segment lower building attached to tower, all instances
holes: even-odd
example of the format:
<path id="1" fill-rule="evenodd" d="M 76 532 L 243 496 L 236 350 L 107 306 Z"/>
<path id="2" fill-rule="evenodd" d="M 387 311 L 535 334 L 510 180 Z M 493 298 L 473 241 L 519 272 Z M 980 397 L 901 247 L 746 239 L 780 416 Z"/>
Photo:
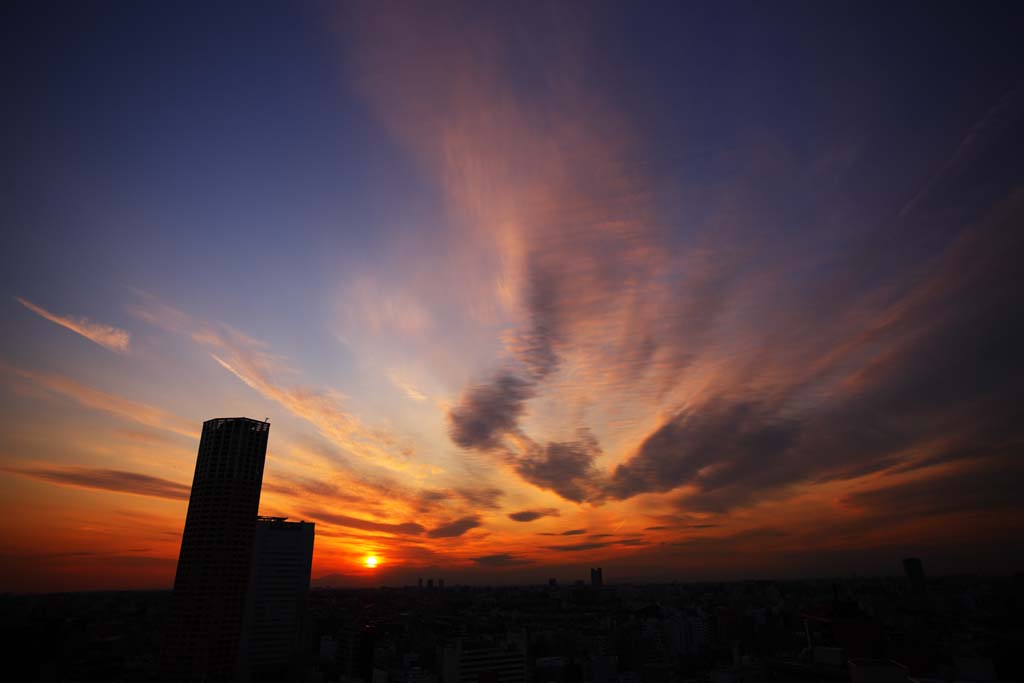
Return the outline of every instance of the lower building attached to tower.
<path id="1" fill-rule="evenodd" d="M 309 635 L 305 607 L 309 589 L 314 538 L 314 524 L 307 522 L 289 522 L 277 517 L 261 517 L 257 520 L 248 596 L 246 603 L 240 659 L 241 680 L 250 680 L 254 682 L 296 680 L 301 678 L 304 650 Z"/>

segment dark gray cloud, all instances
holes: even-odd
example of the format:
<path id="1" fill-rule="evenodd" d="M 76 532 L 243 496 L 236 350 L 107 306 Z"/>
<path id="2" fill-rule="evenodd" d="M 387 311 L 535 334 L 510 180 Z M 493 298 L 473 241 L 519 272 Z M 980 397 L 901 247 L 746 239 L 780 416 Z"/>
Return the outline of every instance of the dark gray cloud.
<path id="1" fill-rule="evenodd" d="M 431 538 L 444 538 L 457 537 L 464 534 L 468 531 L 481 525 L 481 521 L 479 517 L 475 516 L 468 516 L 440 526 L 428 532 L 427 535 Z"/>
<path id="2" fill-rule="evenodd" d="M 122 493 L 179 500 L 189 500 L 190 486 L 173 481 L 129 471 L 81 467 L 64 467 L 62 468 L 3 468 L 9 472 L 41 481 L 61 485 L 112 491 Z"/>
<path id="3" fill-rule="evenodd" d="M 547 549 L 559 552 L 578 552 L 601 548 L 613 545 L 613 542 L 587 542 L 583 543 L 562 545 L 546 546 Z"/>
<path id="4" fill-rule="evenodd" d="M 498 447 L 503 436 L 516 428 L 518 419 L 524 409 L 526 401 L 534 395 L 532 383 L 509 372 L 498 373 L 491 383 L 472 386 L 464 394 L 458 405 L 451 409 L 449 416 L 449 434 L 453 441 L 461 447 L 486 450 Z"/>
<path id="5" fill-rule="evenodd" d="M 612 541 L 589 541 L 580 543 L 546 546 L 547 549 L 559 552 L 579 552 L 607 547 L 616 545 L 633 547 L 638 546 L 648 545 L 648 542 L 642 538 L 628 538 Z"/>
<path id="6" fill-rule="evenodd" d="M 582 535 L 586 533 L 587 529 L 573 529 L 560 532 L 541 532 L 537 535 L 550 536 L 571 536 Z M 590 536 L 595 538 L 595 535 Z M 609 536 L 612 534 L 608 534 Z"/>
<path id="7" fill-rule="evenodd" d="M 518 355 L 528 368 L 531 380 L 539 381 L 551 374 L 558 366 L 559 358 L 555 347 L 559 340 L 562 315 L 560 311 L 558 298 L 564 290 L 557 274 L 562 270 L 556 266 L 553 268 L 542 263 L 543 259 L 534 254 L 530 261 L 530 268 L 528 277 L 527 306 L 530 316 L 530 329 L 524 336 Z"/>
<path id="8" fill-rule="evenodd" d="M 701 408 L 682 411 L 645 439 L 634 457 L 614 469 L 607 490 L 615 498 L 627 498 L 639 493 L 669 491 L 685 483 L 696 483 L 705 488 L 715 488 L 735 477 L 746 477 L 749 463 L 770 461 L 792 445 L 796 432 L 793 425 L 776 420 L 772 414 L 760 406 L 750 403 L 708 405 Z"/>
<path id="9" fill-rule="evenodd" d="M 558 510 L 554 508 L 545 508 L 547 509 L 524 510 L 511 513 L 507 516 L 514 521 L 521 522 L 529 522 L 547 516 L 559 516 L 560 514 Z"/>
<path id="10" fill-rule="evenodd" d="M 581 432 L 577 440 L 569 442 L 552 442 L 543 447 L 533 446 L 528 454 L 515 460 L 514 469 L 523 479 L 540 487 L 554 491 L 566 499 L 576 502 L 600 499 L 602 495 L 600 482 L 601 474 L 595 464 L 595 459 L 601 454 L 595 438 L 587 432 Z"/>
<path id="11" fill-rule="evenodd" d="M 521 566 L 520 565 L 530 564 L 531 560 L 506 553 L 495 554 L 472 558 L 474 562 L 480 565 L 492 567 Z"/>
<path id="12" fill-rule="evenodd" d="M 471 488 L 467 487 L 455 489 L 455 494 L 475 508 L 496 509 L 500 506 L 498 501 L 504 494 L 502 490 L 493 487 L 477 488 Z"/>

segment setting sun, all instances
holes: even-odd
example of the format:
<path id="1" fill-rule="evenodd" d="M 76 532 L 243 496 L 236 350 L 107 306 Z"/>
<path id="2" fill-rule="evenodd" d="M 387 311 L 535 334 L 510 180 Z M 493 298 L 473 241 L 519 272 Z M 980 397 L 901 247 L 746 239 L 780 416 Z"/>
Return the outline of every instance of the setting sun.
<path id="1" fill-rule="evenodd" d="M 375 555 L 367 555 L 364 560 L 364 564 L 369 568 L 373 568 L 377 567 L 379 560 Z"/>

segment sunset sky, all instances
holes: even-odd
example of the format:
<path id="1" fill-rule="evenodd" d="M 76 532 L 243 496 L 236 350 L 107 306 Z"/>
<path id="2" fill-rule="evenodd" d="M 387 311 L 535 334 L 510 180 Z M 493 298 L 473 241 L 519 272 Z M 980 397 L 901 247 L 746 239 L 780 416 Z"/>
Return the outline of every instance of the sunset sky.
<path id="1" fill-rule="evenodd" d="M 678 3 L 195 3 L 28 3 L 4 18 L 3 238 L 0 279 L 0 592 L 171 587 L 202 421 L 242 415 L 272 422 L 260 513 L 316 521 L 313 578 L 339 574 L 347 585 L 402 584 L 421 576 L 470 583 L 570 581 L 601 565 L 606 581 L 762 578 L 899 572 L 901 557 L 919 555 L 929 573 L 1017 571 L 1024 557 L 1024 22 L 991 9 L 937 10 L 933 3 L 869 8 L 757 4 L 688 11 Z"/>

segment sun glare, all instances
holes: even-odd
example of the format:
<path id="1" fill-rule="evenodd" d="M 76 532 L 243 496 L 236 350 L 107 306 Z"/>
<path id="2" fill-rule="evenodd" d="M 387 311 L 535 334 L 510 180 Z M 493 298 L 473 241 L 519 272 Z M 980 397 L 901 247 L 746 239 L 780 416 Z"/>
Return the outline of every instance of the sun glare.
<path id="1" fill-rule="evenodd" d="M 364 564 L 369 568 L 373 568 L 377 567 L 379 560 L 375 555 L 367 555 L 364 560 Z"/>

